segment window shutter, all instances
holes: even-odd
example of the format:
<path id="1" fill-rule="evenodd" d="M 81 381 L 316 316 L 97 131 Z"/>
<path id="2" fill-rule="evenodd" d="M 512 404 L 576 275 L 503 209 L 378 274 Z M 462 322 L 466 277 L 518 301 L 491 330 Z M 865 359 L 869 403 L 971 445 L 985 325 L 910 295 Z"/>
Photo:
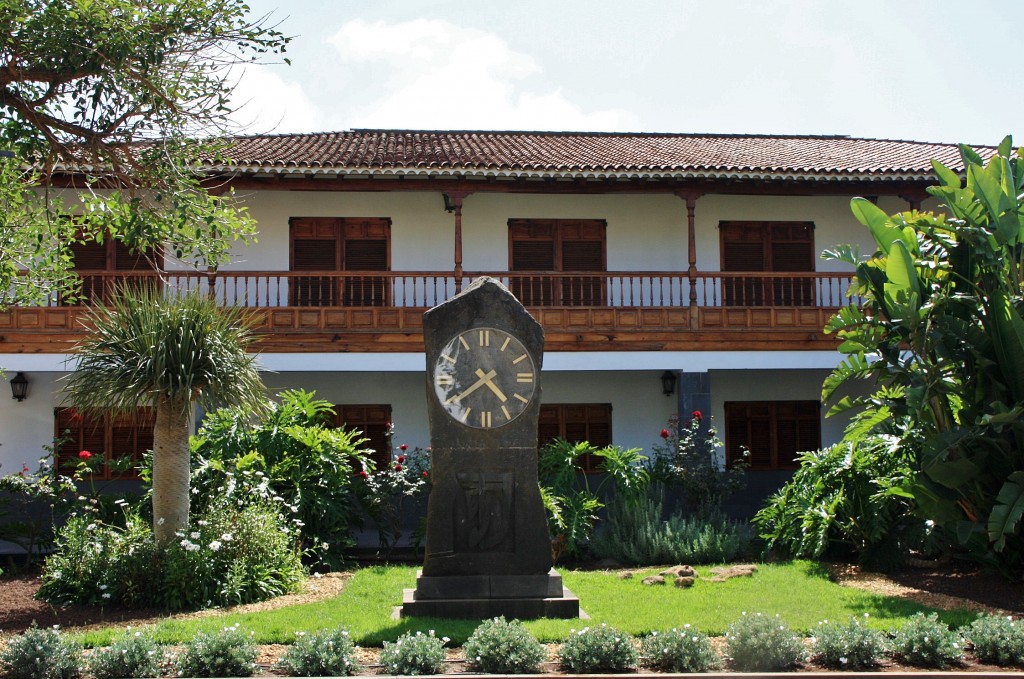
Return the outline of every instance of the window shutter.
<path id="1" fill-rule="evenodd" d="M 542 446 L 556 438 L 560 437 L 571 443 L 589 442 L 593 446 L 599 448 L 611 445 L 611 404 L 549 404 L 541 406 L 538 428 L 538 442 Z M 586 455 L 577 461 L 580 467 L 587 472 L 597 471 L 602 458 Z"/>
<path id="2" fill-rule="evenodd" d="M 777 402 L 738 402 L 725 404 L 725 427 L 727 456 L 730 464 L 742 458 L 742 445 L 747 447 L 750 455 L 747 459 L 752 469 L 791 469 L 796 467 L 796 453 L 820 448 L 820 404 L 816 401 L 781 401 Z"/>
<path id="3" fill-rule="evenodd" d="M 154 270 L 152 258 L 154 254 L 141 252 L 132 253 L 128 247 L 121 241 L 115 240 L 113 244 L 114 254 L 114 258 L 113 269 L 119 271 L 149 271 Z"/>
<path id="4" fill-rule="evenodd" d="M 72 254 L 75 271 L 103 271 L 107 269 L 107 263 L 106 244 L 90 242 L 88 243 L 78 243 L 72 244 L 69 248 Z"/>
<path id="5" fill-rule="evenodd" d="M 556 270 L 555 259 L 555 245 L 554 240 L 513 240 L 512 245 L 512 252 L 511 271 L 552 271 Z"/>
<path id="6" fill-rule="evenodd" d="M 378 471 L 391 464 L 392 455 L 391 444 L 388 434 L 389 424 L 391 420 L 391 405 L 335 405 L 336 418 L 335 425 L 347 429 L 358 429 L 367 440 L 364 445 L 374 450 L 370 458 Z"/>

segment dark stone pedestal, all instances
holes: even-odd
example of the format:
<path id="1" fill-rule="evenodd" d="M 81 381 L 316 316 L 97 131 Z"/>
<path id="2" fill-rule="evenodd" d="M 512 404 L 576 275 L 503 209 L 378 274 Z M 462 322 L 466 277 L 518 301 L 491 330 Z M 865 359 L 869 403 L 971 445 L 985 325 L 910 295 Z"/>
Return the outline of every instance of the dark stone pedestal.
<path id="1" fill-rule="evenodd" d="M 562 583 L 561 577 L 553 568 L 549 573 L 541 575 L 487 575 L 431 576 L 418 575 L 416 588 L 403 590 L 402 617 L 416 616 L 473 619 L 483 619 L 501 616 L 520 619 L 541 617 L 558 618 L 580 618 L 579 600 Z"/>

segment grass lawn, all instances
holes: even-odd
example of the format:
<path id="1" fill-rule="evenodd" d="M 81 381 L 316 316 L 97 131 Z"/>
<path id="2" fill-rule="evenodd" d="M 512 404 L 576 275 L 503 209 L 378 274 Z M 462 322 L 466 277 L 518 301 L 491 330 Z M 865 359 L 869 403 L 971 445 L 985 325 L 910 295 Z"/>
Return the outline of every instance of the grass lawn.
<path id="1" fill-rule="evenodd" d="M 830 582 L 826 572 L 813 562 L 800 561 L 788 563 L 760 565 L 754 576 L 715 584 L 708 581 L 710 567 L 698 567 L 699 580 L 691 589 L 641 585 L 642 574 L 629 580 L 619 580 L 614 573 L 595 571 L 560 571 L 567 586 L 580 598 L 582 608 L 590 615 L 591 621 L 542 619 L 525 622 L 528 629 L 543 642 L 561 641 L 574 628 L 606 622 L 634 635 L 689 624 L 710 635 L 719 635 L 745 611 L 777 615 L 793 629 L 806 633 L 823 619 L 842 620 L 869 613 L 869 625 L 885 630 L 901 626 L 907 618 L 928 608 L 903 599 L 873 594 Z M 192 637 L 198 630 L 211 631 L 236 623 L 253 632 L 257 644 L 292 643 L 296 631 L 310 631 L 346 625 L 359 645 L 377 646 L 411 630 L 435 630 L 437 635 L 451 637 L 453 646 L 461 645 L 480 622 L 425 618 L 391 620 L 392 608 L 400 603 L 402 589 L 414 587 L 416 567 L 370 567 L 357 572 L 339 596 L 324 601 L 247 614 L 228 614 L 196 619 L 168 619 L 155 626 L 156 639 L 163 643 L 179 643 Z M 112 628 L 81 635 L 87 646 L 106 645 L 120 629 Z M 954 627 L 969 623 L 976 615 L 963 609 L 939 614 L 942 620 Z"/>

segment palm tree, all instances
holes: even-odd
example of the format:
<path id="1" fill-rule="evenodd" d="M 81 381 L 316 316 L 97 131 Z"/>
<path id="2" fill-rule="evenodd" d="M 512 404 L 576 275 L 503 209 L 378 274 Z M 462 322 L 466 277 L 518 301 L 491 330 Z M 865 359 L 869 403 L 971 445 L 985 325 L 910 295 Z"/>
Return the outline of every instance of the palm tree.
<path id="1" fill-rule="evenodd" d="M 255 357 L 245 351 L 254 338 L 241 320 L 240 309 L 221 309 L 212 297 L 196 294 L 163 294 L 154 286 L 120 287 L 110 307 L 93 307 L 86 316 L 87 336 L 74 350 L 79 362 L 66 387 L 69 401 L 79 410 L 129 414 L 146 405 L 155 408 L 152 489 L 154 532 L 156 543 L 164 545 L 173 540 L 177 531 L 187 528 L 190 494 L 189 423 L 194 403 L 208 410 L 221 406 L 243 406 L 258 409 L 265 403 L 264 386 L 255 366 Z"/>

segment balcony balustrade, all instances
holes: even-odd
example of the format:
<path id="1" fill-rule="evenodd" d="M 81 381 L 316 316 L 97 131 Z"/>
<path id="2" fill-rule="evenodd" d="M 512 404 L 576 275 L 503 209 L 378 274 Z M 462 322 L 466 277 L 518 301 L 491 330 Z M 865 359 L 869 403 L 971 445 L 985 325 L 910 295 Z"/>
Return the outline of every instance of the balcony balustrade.
<path id="1" fill-rule="evenodd" d="M 80 320 L 87 304 L 106 302 L 120 283 L 157 285 L 167 294 L 194 292 L 213 295 L 221 305 L 246 308 L 256 331 L 262 334 L 265 351 L 322 350 L 325 344 L 345 350 L 419 350 L 422 312 L 449 299 L 476 276 L 487 275 L 502 281 L 538 318 L 548 331 L 549 343 L 562 348 L 665 349 L 701 342 L 772 348 L 835 341 L 821 337 L 821 328 L 836 308 L 861 301 L 845 297 L 851 274 L 834 272 L 792 273 L 699 272 L 691 278 L 686 272 L 466 272 L 460 280 L 451 272 L 361 272 L 221 271 L 214 273 L 169 271 L 126 274 L 122 272 L 82 272 L 82 295 L 74 303 L 54 297 L 43 307 L 18 307 L 0 312 L 0 351 L 19 351 L 57 351 L 82 332 Z M 749 333 L 743 338 L 735 336 L 740 329 Z"/>

